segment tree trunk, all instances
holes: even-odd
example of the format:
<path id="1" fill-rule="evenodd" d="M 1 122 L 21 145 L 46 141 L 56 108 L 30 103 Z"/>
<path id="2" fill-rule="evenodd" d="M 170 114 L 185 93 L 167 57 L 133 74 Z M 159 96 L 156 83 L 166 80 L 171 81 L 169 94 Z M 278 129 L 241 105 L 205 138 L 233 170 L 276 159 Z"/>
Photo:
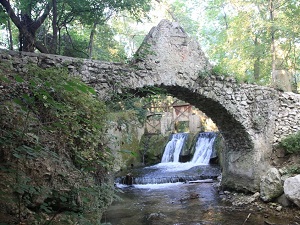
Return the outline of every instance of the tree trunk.
<path id="1" fill-rule="evenodd" d="M 7 27 L 9 35 L 9 50 L 13 50 L 13 41 L 12 34 L 11 25 L 10 18 L 8 18 L 7 23 Z"/>
<path id="2" fill-rule="evenodd" d="M 255 56 L 254 67 L 254 79 L 257 81 L 259 79 L 260 73 L 260 55 L 258 51 L 257 53 L 257 50 L 259 46 L 258 38 L 256 34 L 254 42 L 255 47 L 255 51 L 254 58 Z"/>
<path id="3" fill-rule="evenodd" d="M 58 54 L 61 55 L 61 28 L 58 28 Z"/>
<path id="4" fill-rule="evenodd" d="M 36 32 L 40 27 L 48 16 L 52 8 L 52 0 L 49 0 L 49 2 L 46 6 L 44 11 L 42 15 L 34 21 L 31 18 L 31 7 L 29 4 L 27 9 L 21 12 L 21 19 L 16 15 L 11 6 L 9 0 L 0 0 L 0 4 L 3 6 L 11 20 L 15 24 L 19 31 L 20 49 L 22 51 L 26 51 L 33 52 L 35 48 L 36 47 L 40 52 L 44 53 L 48 53 L 48 51 L 46 47 L 41 43 L 35 40 L 35 34 Z"/>
<path id="5" fill-rule="evenodd" d="M 88 51 L 88 56 L 90 60 L 92 57 L 93 49 L 94 37 L 96 32 L 96 28 L 98 23 L 97 21 L 94 21 L 93 25 L 90 35 L 90 37 Z"/>
<path id="6" fill-rule="evenodd" d="M 50 52 L 53 54 L 56 54 L 57 52 L 58 35 L 57 18 L 58 14 L 57 13 L 57 0 L 53 0 L 53 5 L 52 9 L 53 13 L 52 28 L 53 29 L 52 33 L 53 32 L 52 42 L 51 42 L 52 44 Z"/>
<path id="7" fill-rule="evenodd" d="M 276 83 L 276 54 L 275 37 L 275 28 L 273 22 L 274 24 L 275 11 L 274 4 L 273 0 L 269 0 L 269 11 L 271 26 L 271 46 L 272 64 L 271 71 L 273 85 L 274 84 Z"/>
<path id="8" fill-rule="evenodd" d="M 22 13 L 21 24 L 22 29 L 19 29 L 20 35 L 20 50 L 22 51 L 29 52 L 33 52 L 35 48 L 35 33 L 36 31 L 31 28 L 33 22 L 30 17 L 27 13 Z M 24 33 L 23 30 L 25 30 L 29 33 L 26 35 L 22 33 Z"/>
<path id="9" fill-rule="evenodd" d="M 255 59 L 254 66 L 254 77 L 255 81 L 259 80 L 260 74 L 260 57 L 258 57 Z"/>

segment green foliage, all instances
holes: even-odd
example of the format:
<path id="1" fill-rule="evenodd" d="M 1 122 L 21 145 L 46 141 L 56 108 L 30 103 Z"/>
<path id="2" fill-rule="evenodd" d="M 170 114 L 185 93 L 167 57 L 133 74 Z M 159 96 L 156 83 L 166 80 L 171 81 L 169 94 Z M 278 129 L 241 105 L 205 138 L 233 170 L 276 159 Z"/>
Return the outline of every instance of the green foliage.
<path id="1" fill-rule="evenodd" d="M 198 76 L 201 80 L 204 79 L 208 78 L 211 74 L 209 71 L 200 71 L 202 72 L 198 72 Z M 215 73 L 214 75 L 216 75 Z"/>
<path id="2" fill-rule="evenodd" d="M 289 154 L 299 154 L 300 152 L 300 132 L 295 133 L 297 134 L 293 134 L 288 136 L 281 141 L 280 146 L 284 148 L 285 151 Z"/>
<path id="3" fill-rule="evenodd" d="M 175 124 L 175 129 L 178 133 L 187 132 L 189 131 L 189 122 L 187 121 L 177 121 Z"/>
<path id="4" fill-rule="evenodd" d="M 81 167 L 82 161 L 87 160 L 95 160 L 101 158 L 101 151 L 96 151 L 101 146 L 100 139 L 105 122 L 105 105 L 93 97 L 95 91 L 81 82 L 77 79 L 69 77 L 67 71 L 54 69 L 43 70 L 36 68 L 30 68 L 28 72 L 31 76 L 27 78 L 27 82 L 30 88 L 28 93 L 24 93 L 21 99 L 15 99 L 22 107 L 34 113 L 38 113 L 42 122 L 47 124 L 46 129 L 52 132 L 63 134 L 62 141 L 66 142 L 72 153 L 76 164 Z M 17 82 L 22 82 L 21 78 L 16 78 Z"/>
<path id="5" fill-rule="evenodd" d="M 287 169 L 287 173 L 290 174 L 300 174 L 300 165 L 293 165 Z"/>
<path id="6" fill-rule="evenodd" d="M 86 58 L 104 59 L 108 57 L 110 61 L 119 58 L 123 60 L 125 56 L 124 45 L 115 40 L 116 33 L 118 32 L 109 21 L 114 17 L 118 16 L 120 12 L 125 12 L 136 21 L 142 17 L 150 10 L 151 4 L 151 0 L 133 0 L 122 1 L 106 0 L 102 1 L 94 0 L 68 0 L 64 1 L 32 0 L 17 0 L 9 7 L 4 3 L 0 3 L 0 25 L 3 25 L 3 29 L 10 30 L 15 43 L 19 43 L 19 47 L 24 46 L 24 41 L 14 38 L 17 36 L 24 37 L 24 31 L 30 32 L 34 36 L 31 42 L 35 44 L 38 49 L 44 53 L 49 52 L 56 54 Z M 11 21 L 9 26 L 7 22 L 10 15 L 16 15 Z M 8 46 L 9 38 L 6 38 L 2 43 Z M 33 51 L 33 48 L 28 49 L 24 47 L 24 51 Z M 7 9 L 4 9 L 4 5 L 6 5 Z M 11 14 L 6 12 L 13 12 Z"/>
<path id="7" fill-rule="evenodd" d="M 109 150 L 102 144 L 106 121 L 106 106 L 95 97 L 96 92 L 78 79 L 70 76 L 67 70 L 59 69 L 43 69 L 29 66 L 26 74 L 20 75 L 11 73 L 1 74 L 1 84 L 19 87 L 16 97 L 12 101 L 2 102 L 0 106 L 0 147 L 0 171 L 5 173 L 6 179 L 17 199 L 16 203 L 18 206 L 20 223 L 23 212 L 23 206 L 38 213 L 54 214 L 53 218 L 58 214 L 64 211 L 71 211 L 81 214 L 85 214 L 93 208 L 95 215 L 111 200 L 113 189 L 108 183 L 107 171 L 111 169 L 113 158 Z M 62 160 L 62 158 L 70 160 L 77 168 L 73 167 L 73 174 L 55 176 L 61 179 L 56 181 L 61 187 L 65 183 L 72 181 L 71 187 L 64 192 L 52 190 L 42 182 L 45 178 L 40 181 L 35 179 L 34 174 L 38 168 L 28 168 L 31 163 L 50 160 L 53 164 L 63 164 L 68 167 Z M 74 178 L 82 179 L 83 175 L 91 178 L 85 182 Z M 4 65 L 0 64 L 0 71 L 7 71 Z M 42 199 L 41 203 L 37 204 L 35 199 Z M 86 200 L 82 202 L 78 200 L 80 196 Z M 47 173 L 49 179 L 55 174 Z M 103 196 L 104 191 L 107 195 Z"/>
<path id="8" fill-rule="evenodd" d="M 117 27 L 116 29 L 114 26 L 110 26 L 106 24 L 103 25 L 96 28 L 98 29 L 96 30 L 97 34 L 95 38 L 94 45 L 94 50 L 92 54 L 92 58 L 94 59 L 106 61 L 123 62 L 127 59 L 126 53 L 125 52 L 125 48 L 124 44 L 119 42 L 115 40 L 115 34 L 120 33 L 120 32 Z"/>
<path id="9" fill-rule="evenodd" d="M 125 121 L 127 120 L 129 115 L 134 117 L 137 118 L 140 123 L 144 123 L 144 122 L 146 118 L 147 110 L 146 106 L 156 99 L 162 100 L 161 99 L 161 97 L 166 95 L 166 91 L 162 88 L 154 87 L 144 87 L 135 92 L 130 91 L 132 90 L 123 91 L 125 92 L 121 94 L 123 95 L 118 94 L 114 95 L 112 101 L 111 101 L 107 103 L 107 107 L 108 107 L 110 112 L 118 112 L 119 115 L 123 115 L 123 116 L 120 116 L 117 121 L 121 121 L 121 120 Z M 123 113 L 124 110 L 129 110 L 135 114 L 133 115 L 130 113 Z"/>
<path id="10" fill-rule="evenodd" d="M 181 26 L 187 34 L 192 35 L 190 36 L 198 37 L 199 33 L 199 24 L 200 26 L 199 20 L 201 20 L 202 19 L 198 17 L 200 17 L 202 12 L 199 13 L 199 10 L 196 15 L 194 12 L 199 7 L 201 3 L 191 0 L 184 0 L 186 1 L 179 0 L 175 0 L 170 6 L 170 10 L 172 13 L 172 18 L 179 22 Z"/>
<path id="11" fill-rule="evenodd" d="M 87 38 L 88 32 L 86 29 L 82 29 L 78 30 L 76 27 L 72 27 L 68 29 L 68 33 L 62 33 L 62 36 L 59 49 L 60 49 L 59 54 L 70 57 L 87 58 L 88 56 L 86 50 L 88 47 L 88 40 Z"/>
<path id="12" fill-rule="evenodd" d="M 121 14 L 117 16 L 119 17 L 114 17 L 111 21 L 111 25 L 110 27 L 111 31 L 115 34 L 117 33 L 118 40 L 120 48 L 121 47 L 123 47 L 123 50 L 126 55 L 126 60 L 128 60 L 128 58 L 131 58 L 142 43 L 148 31 L 149 30 L 142 30 L 138 29 L 142 23 L 139 19 L 140 23 L 136 23 L 136 19 L 125 12 L 126 13 L 119 13 Z M 101 42 L 102 44 L 102 41 L 98 40 L 96 42 L 97 44 Z M 120 61 L 121 60 L 114 60 L 116 61 Z M 122 61 L 125 60 L 125 58 L 122 60 Z M 100 36 L 103 37 L 103 35 Z"/>
<path id="13" fill-rule="evenodd" d="M 213 67 L 212 70 L 206 70 L 199 72 L 198 73 L 198 77 L 201 79 L 205 79 L 212 75 L 214 76 L 225 77 L 232 77 L 234 76 L 230 74 L 226 69 L 219 65 L 217 65 Z"/>
<path id="14" fill-rule="evenodd" d="M 293 76 L 295 85 L 298 83 L 297 79 L 299 59 L 298 55 L 300 51 L 298 38 L 299 28 L 296 24 L 299 24 L 299 9 L 297 1 L 288 1 L 276 0 L 272 1 L 275 9 L 270 9 L 270 3 L 263 1 L 211 0 L 198 1 L 192 0 L 175 0 L 172 4 L 169 10 L 173 20 L 177 21 L 192 36 L 198 39 L 206 53 L 211 61 L 221 67 L 222 71 L 234 76 L 240 82 L 256 83 L 262 85 L 271 84 L 272 65 L 275 66 L 275 70 L 286 70 Z M 275 42 L 275 58 L 272 58 L 273 51 L 272 46 Z M 270 18 L 270 13 L 275 14 L 274 19 Z"/>

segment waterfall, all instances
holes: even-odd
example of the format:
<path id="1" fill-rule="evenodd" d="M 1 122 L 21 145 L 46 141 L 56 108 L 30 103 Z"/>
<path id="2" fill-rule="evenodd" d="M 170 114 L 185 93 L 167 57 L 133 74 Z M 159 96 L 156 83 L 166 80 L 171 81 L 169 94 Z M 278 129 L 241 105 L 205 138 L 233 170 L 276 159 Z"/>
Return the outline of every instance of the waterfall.
<path id="1" fill-rule="evenodd" d="M 213 146 L 216 136 L 217 136 L 216 133 L 212 132 L 205 132 L 199 134 L 196 144 L 195 151 L 194 155 L 191 161 L 191 163 L 198 164 L 209 164 L 209 161 L 211 157 L 213 150 Z"/>
<path id="2" fill-rule="evenodd" d="M 204 133 L 200 133 L 197 139 L 195 146 L 195 152 L 191 161 L 190 162 L 191 164 L 204 165 L 202 164 L 206 165 L 209 164 L 209 161 L 213 152 L 213 147 L 215 139 L 217 135 L 213 132 L 202 132 Z M 165 148 L 161 162 L 162 163 L 174 162 L 175 163 L 179 162 L 179 156 L 185 142 L 186 138 L 188 134 L 186 133 L 176 133 L 178 134 L 173 134 L 170 139 Z"/>
<path id="3" fill-rule="evenodd" d="M 179 161 L 179 156 L 188 136 L 188 133 L 181 133 L 173 134 L 170 139 L 165 148 L 161 163 L 151 166 L 143 168 L 143 172 L 138 174 L 141 176 L 132 177 L 129 184 L 125 177 L 120 177 L 115 183 L 130 185 L 160 184 L 196 181 L 207 179 L 216 179 L 220 172 L 219 166 L 215 165 L 209 165 L 209 161 L 214 154 L 214 142 L 217 136 L 217 134 L 213 132 L 205 132 L 198 135 L 194 146 L 195 148 L 195 152 L 191 161 L 183 163 Z"/>
<path id="4" fill-rule="evenodd" d="M 170 141 L 167 144 L 165 148 L 163 156 L 161 161 L 162 163 L 171 162 L 179 162 L 179 156 L 185 141 L 187 134 L 185 133 L 176 133 L 178 134 L 173 134 Z"/>

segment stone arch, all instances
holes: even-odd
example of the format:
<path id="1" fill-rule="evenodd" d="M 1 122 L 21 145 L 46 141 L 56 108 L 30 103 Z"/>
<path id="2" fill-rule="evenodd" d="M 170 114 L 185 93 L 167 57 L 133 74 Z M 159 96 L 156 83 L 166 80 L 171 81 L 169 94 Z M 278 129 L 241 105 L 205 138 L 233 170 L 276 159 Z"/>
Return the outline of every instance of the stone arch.
<path id="1" fill-rule="evenodd" d="M 192 91 L 186 88 L 178 87 L 171 87 L 165 86 L 164 88 L 173 96 L 179 99 L 191 104 L 203 112 L 213 120 L 216 124 L 226 141 L 226 143 L 230 149 L 236 150 L 241 149 L 244 151 L 251 150 L 253 147 L 253 143 L 249 134 L 244 126 L 235 117 L 235 116 L 230 113 L 226 107 L 219 102 L 213 99 L 207 97 L 196 92 L 192 92 Z"/>
<path id="2" fill-rule="evenodd" d="M 212 118 L 219 128 L 227 144 L 227 150 L 224 152 L 223 185 L 229 188 L 254 191 L 259 190 L 260 176 L 269 166 L 269 157 L 271 153 L 273 137 L 272 132 L 274 128 L 275 114 L 271 109 L 278 105 L 277 94 L 273 89 L 263 88 L 252 85 L 243 85 L 239 84 L 233 79 L 220 76 L 215 76 L 211 65 L 208 61 L 197 42 L 189 38 L 182 28 L 178 24 L 163 20 L 158 26 L 153 28 L 146 37 L 131 65 L 137 70 L 125 79 L 119 87 L 134 89 L 141 88 L 147 86 L 155 86 L 164 87 L 170 94 L 195 106 Z"/>
<path id="3" fill-rule="evenodd" d="M 179 99 L 191 104 L 202 111 L 214 121 L 225 140 L 226 146 L 223 153 L 223 169 L 222 173 L 223 177 L 223 186 L 226 188 L 253 192 L 259 189 L 260 173 L 265 172 L 264 168 L 269 163 L 262 157 L 256 160 L 257 154 L 254 153 L 257 149 L 254 139 L 249 130 L 241 120 L 244 117 L 239 117 L 239 115 L 234 114 L 222 102 L 201 93 L 201 88 L 198 93 L 186 87 L 171 85 L 159 85 L 169 94 Z M 135 91 L 148 85 L 146 85 L 133 90 Z M 267 151 L 271 149 L 269 145 Z"/>

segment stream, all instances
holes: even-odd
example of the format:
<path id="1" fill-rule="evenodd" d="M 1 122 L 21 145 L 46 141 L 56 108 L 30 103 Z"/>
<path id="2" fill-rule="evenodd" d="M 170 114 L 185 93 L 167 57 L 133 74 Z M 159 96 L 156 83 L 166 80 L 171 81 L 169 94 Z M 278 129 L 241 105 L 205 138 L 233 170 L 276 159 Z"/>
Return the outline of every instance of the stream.
<path id="1" fill-rule="evenodd" d="M 189 162 L 184 163 L 178 162 L 180 149 L 183 145 L 184 139 L 184 135 L 178 134 L 174 135 L 166 146 L 162 162 L 153 166 L 141 168 L 133 168 L 115 180 L 118 191 L 118 198 L 103 214 L 101 224 L 106 225 L 208 225 L 251 225 L 300 225 L 300 216 L 295 223 L 295 215 L 288 209 L 282 209 L 279 213 L 272 205 L 264 204 L 257 198 L 249 204 L 240 203 L 234 204 L 231 202 L 240 194 L 234 193 L 224 193 L 219 187 L 219 182 L 217 178 L 221 175 L 221 171 L 219 166 L 209 164 L 209 159 L 213 153 L 212 149 L 215 136 L 213 133 L 202 133 L 199 137 L 196 146 L 196 150 L 193 159 Z"/>
<path id="2" fill-rule="evenodd" d="M 212 179 L 206 177 L 207 183 L 193 183 L 185 182 L 146 184 L 136 184 L 130 185 L 116 184 L 120 191 L 118 195 L 120 199 L 114 202 L 103 215 L 102 224 L 111 225 L 204 225 L 208 224 L 237 225 L 251 224 L 256 225 L 263 224 L 261 225 L 269 224 L 273 225 L 298 224 L 296 223 L 291 223 L 293 216 L 287 217 L 284 213 L 278 214 L 263 210 L 261 208 L 244 206 L 233 206 L 230 202 L 222 200 L 225 195 L 221 195 L 217 187 L 218 182 L 215 178 L 219 171 L 218 166 L 205 165 L 192 167 L 186 170 L 179 170 L 176 173 L 180 178 L 182 174 L 190 174 L 194 173 L 194 177 L 198 177 L 207 170 L 211 171 L 209 175 Z M 168 166 L 163 164 L 158 166 L 133 170 L 132 173 L 140 172 L 143 176 L 147 178 L 155 176 L 159 173 L 164 177 L 168 176 L 172 177 L 175 173 L 173 169 L 181 167 L 174 167 L 173 163 L 169 165 L 172 169 L 168 170 Z"/>

